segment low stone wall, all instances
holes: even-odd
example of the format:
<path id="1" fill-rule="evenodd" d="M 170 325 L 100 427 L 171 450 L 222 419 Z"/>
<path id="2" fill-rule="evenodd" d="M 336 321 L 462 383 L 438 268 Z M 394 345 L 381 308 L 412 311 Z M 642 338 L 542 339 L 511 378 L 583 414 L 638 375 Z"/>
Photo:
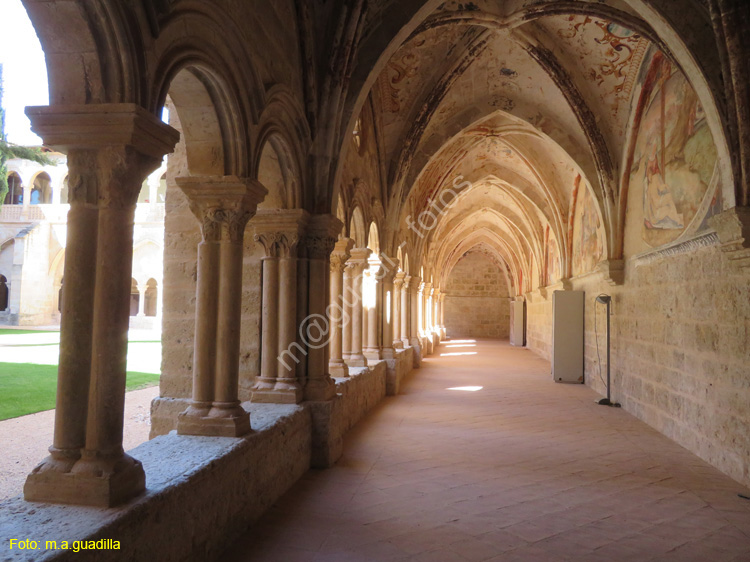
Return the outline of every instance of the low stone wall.
<path id="1" fill-rule="evenodd" d="M 38 550 L 9 550 L 7 541 L 0 546 L 1 560 L 14 561 L 65 560 L 106 562 L 111 561 L 148 561 L 207 560 L 216 559 L 229 542 L 241 534 L 256 520 L 312 466 L 329 466 L 340 456 L 342 436 L 386 396 L 386 361 L 380 361 L 368 368 L 352 369 L 352 376 L 336 380 L 337 398 L 329 402 L 312 402 L 295 405 L 243 403 L 250 412 L 253 433 L 244 438 L 221 438 L 184 436 L 173 433 L 158 436 L 128 452 L 143 463 L 147 480 L 147 493 L 123 507 L 105 510 L 95 508 L 28 503 L 19 497 L 0 503 L 0 537 L 32 538 L 41 544 Z M 120 550 L 83 551 L 45 550 L 46 541 L 78 541 L 116 538 L 120 543 Z M 178 412 L 185 408 L 184 401 L 163 399 L 156 405 Z M 411 370 L 411 348 L 398 353 L 403 370 Z M 192 537 L 190 541 L 173 539 L 175 529 L 180 529 L 180 535 Z"/>
<path id="2" fill-rule="evenodd" d="M 387 369 L 386 390 L 386 394 L 390 396 L 397 395 L 400 391 L 402 383 L 405 377 L 413 369 L 413 356 L 414 350 L 410 347 L 403 349 L 396 349 L 394 358 L 386 360 Z"/>
<path id="3" fill-rule="evenodd" d="M 370 367 L 358 368 L 350 368 L 350 377 L 335 379 L 337 384 L 337 392 L 340 397 L 340 405 L 339 422 L 342 435 L 354 426 L 362 417 L 386 396 L 386 361 L 379 361 Z"/>
<path id="4" fill-rule="evenodd" d="M 254 433 L 245 438 L 218 438 L 171 435 L 160 436 L 133 449 L 130 454 L 142 461 L 147 477 L 148 492 L 125 506 L 106 510 L 94 508 L 27 503 L 19 497 L 2 502 L 0 509 L 6 516 L 0 524 L 0 536 L 32 538 L 41 544 L 39 551 L 3 550 L 3 560 L 15 561 L 64 560 L 88 561 L 157 560 L 161 562 L 216 558 L 231 540 L 245 530 L 248 524 L 262 515 L 310 467 L 311 425 L 309 412 L 303 406 L 254 404 L 250 409 Z M 99 551 L 44 550 L 47 541 L 57 541 L 58 547 L 64 541 L 108 539 L 119 540 L 120 549 Z M 180 536 L 193 537 L 189 541 L 177 540 L 174 529 L 180 529 Z"/>

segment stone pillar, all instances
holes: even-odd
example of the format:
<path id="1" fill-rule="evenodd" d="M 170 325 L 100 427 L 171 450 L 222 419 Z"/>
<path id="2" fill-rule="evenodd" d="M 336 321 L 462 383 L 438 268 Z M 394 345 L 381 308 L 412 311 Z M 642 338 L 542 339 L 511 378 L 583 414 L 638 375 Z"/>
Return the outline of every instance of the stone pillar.
<path id="1" fill-rule="evenodd" d="M 381 316 L 382 334 L 382 358 L 387 359 L 391 359 L 395 357 L 394 344 L 394 335 L 395 313 L 394 315 L 395 302 L 394 279 L 396 275 L 396 270 L 386 270 L 382 277 L 382 303 L 383 303 Z M 386 299 L 390 293 L 390 300 Z"/>
<path id="2" fill-rule="evenodd" d="M 441 341 L 443 337 L 442 332 L 442 320 L 441 316 L 442 302 L 443 295 L 440 289 L 437 289 L 435 295 L 435 329 Z"/>
<path id="3" fill-rule="evenodd" d="M 401 311 L 402 291 L 405 274 L 402 272 L 398 272 L 394 277 L 393 283 L 392 300 L 392 325 L 391 325 L 393 340 L 393 347 L 396 349 L 403 349 L 403 343 L 400 338 L 401 336 Z"/>
<path id="4" fill-rule="evenodd" d="M 143 284 L 138 285 L 139 297 L 137 317 L 145 317 L 145 297 L 147 286 L 148 285 Z"/>
<path id="5" fill-rule="evenodd" d="M 342 304 L 344 315 L 342 326 L 342 356 L 346 364 L 351 360 L 352 350 L 352 339 L 353 305 L 355 297 L 353 278 L 354 264 L 348 259 L 345 264 L 343 278 L 343 287 Z"/>
<path id="6" fill-rule="evenodd" d="M 348 377 L 348 367 L 344 360 L 344 350 L 351 351 L 344 347 L 344 334 L 352 334 L 348 329 L 350 321 L 347 315 L 344 293 L 344 273 L 353 243 L 352 239 L 344 238 L 337 242 L 330 258 L 330 304 L 327 315 L 329 320 L 331 333 L 330 340 L 330 352 L 329 371 L 331 376 L 339 378 Z"/>
<path id="7" fill-rule="evenodd" d="M 381 282 L 383 275 L 384 269 L 378 257 L 373 254 L 368 262 L 369 266 L 365 274 L 364 286 L 370 293 L 371 302 L 369 309 L 365 306 L 366 314 L 366 328 L 365 332 L 366 336 L 365 346 L 363 353 L 369 362 L 375 362 L 382 359 L 380 341 L 380 327 L 381 325 L 380 318 L 383 307 L 383 302 L 382 291 L 383 287 Z"/>
<path id="8" fill-rule="evenodd" d="M 304 389 L 304 399 L 310 401 L 324 401 L 332 399 L 336 395 L 335 384 L 330 375 L 329 366 L 331 362 L 331 347 L 333 335 L 333 321 L 327 314 L 331 286 L 329 282 L 331 267 L 331 252 L 336 246 L 336 234 L 343 226 L 337 218 L 331 215 L 315 215 L 311 219 L 305 239 L 309 265 L 308 279 L 309 283 L 307 322 L 299 327 L 307 350 L 307 377 Z M 341 333 L 339 329 L 337 356 L 341 363 Z M 339 290 L 343 279 L 339 273 Z M 346 242 L 344 246 L 346 252 Z"/>
<path id="9" fill-rule="evenodd" d="M 407 275 L 404 275 L 401 291 L 401 302 L 400 311 L 401 315 L 400 324 L 400 338 L 404 347 L 408 347 L 410 344 L 410 318 L 411 314 L 410 293 L 411 276 Z"/>
<path id="10" fill-rule="evenodd" d="M 371 252 L 368 248 L 356 248 L 351 251 L 351 256 L 347 264 L 347 268 L 351 268 L 350 274 L 351 284 L 351 293 L 345 298 L 350 299 L 351 310 L 350 333 L 350 353 L 346 361 L 350 367 L 366 367 L 367 363 L 363 351 L 362 341 L 363 335 L 363 273 L 368 264 L 367 259 Z"/>
<path id="11" fill-rule="evenodd" d="M 431 290 L 431 284 L 423 282 L 421 285 L 419 293 L 420 303 L 420 325 L 419 336 L 425 337 L 428 332 L 428 316 L 429 306 L 428 295 Z"/>
<path id="12" fill-rule="evenodd" d="M 439 333 L 439 328 L 438 305 L 439 301 L 440 289 L 438 288 L 433 288 L 432 301 L 431 311 L 432 323 L 432 329 L 433 333 Z"/>
<path id="13" fill-rule="evenodd" d="M 444 313 L 445 309 L 444 302 L 446 298 L 446 293 L 442 293 L 440 303 L 440 315 L 441 335 L 444 340 L 447 336 L 446 328 L 445 326 Z"/>
<path id="14" fill-rule="evenodd" d="M 132 274 L 133 225 L 136 202 L 141 185 L 149 172 L 157 168 L 164 154 L 171 152 L 179 137 L 178 132 L 135 104 L 95 104 L 26 108 L 35 132 L 43 137 L 45 144 L 68 154 L 70 209 L 68 219 L 61 327 L 54 437 L 49 456 L 35 468 L 26 481 L 24 493 L 26 500 L 109 507 L 122 503 L 145 490 L 145 476 L 141 463 L 123 452 L 122 444 L 127 342 Z"/>
<path id="15" fill-rule="evenodd" d="M 297 314 L 298 276 L 298 244 L 309 219 L 309 214 L 303 210 L 265 210 L 258 212 L 251 223 L 255 230 L 255 240 L 263 246 L 266 255 L 263 259 L 263 288 L 261 350 L 261 372 L 253 388 L 252 401 L 268 403 L 299 403 L 303 397 L 303 389 L 298 377 L 297 366 L 305 352 L 298 340 Z"/>
<path id="16" fill-rule="evenodd" d="M 417 277 L 412 277 L 409 284 L 411 307 L 410 338 L 410 344 L 414 349 L 414 366 L 417 367 L 421 364 L 421 344 L 419 336 L 418 322 L 419 314 L 419 306 L 421 278 Z"/>
<path id="17" fill-rule="evenodd" d="M 196 300 L 196 315 L 193 368 L 193 395 L 189 408 L 178 416 L 177 431 L 181 434 L 237 437 L 251 431 L 249 414 L 241 407 L 238 394 L 242 285 L 242 267 L 245 227 L 267 192 L 260 184 L 252 180 L 227 176 L 177 177 L 176 182 L 188 199 L 191 210 L 201 224 L 202 239 L 198 249 Z"/>

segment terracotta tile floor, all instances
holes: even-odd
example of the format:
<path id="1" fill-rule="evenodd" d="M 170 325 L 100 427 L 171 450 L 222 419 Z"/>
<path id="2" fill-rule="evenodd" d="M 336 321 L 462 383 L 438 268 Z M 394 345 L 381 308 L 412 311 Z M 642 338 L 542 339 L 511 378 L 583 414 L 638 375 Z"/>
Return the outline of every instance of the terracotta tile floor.
<path id="1" fill-rule="evenodd" d="M 401 395 L 388 398 L 346 437 L 344 455 L 333 469 L 308 472 L 248 534 L 230 548 L 224 560 L 291 562 L 298 561 L 375 561 L 398 560 L 431 561 L 647 561 L 703 562 L 750 561 L 750 502 L 736 495 L 747 490 L 625 412 L 596 405 L 597 396 L 585 386 L 553 384 L 547 362 L 503 342 L 478 341 L 475 347 L 446 342 L 410 377 Z M 450 390 L 459 387 L 476 387 L 480 390 Z M 477 355 L 441 355 L 473 352 Z"/>

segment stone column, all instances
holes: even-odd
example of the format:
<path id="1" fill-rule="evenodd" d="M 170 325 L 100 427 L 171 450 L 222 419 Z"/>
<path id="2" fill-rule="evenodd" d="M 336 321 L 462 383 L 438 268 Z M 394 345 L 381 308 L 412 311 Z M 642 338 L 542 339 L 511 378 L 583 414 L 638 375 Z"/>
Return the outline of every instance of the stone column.
<path id="1" fill-rule="evenodd" d="M 363 273 L 368 264 L 367 259 L 371 252 L 368 248 L 356 248 L 351 251 L 351 256 L 347 265 L 351 268 L 350 276 L 351 280 L 351 294 L 347 296 L 351 301 L 351 320 L 350 324 L 351 334 L 351 343 L 350 354 L 346 361 L 350 367 L 364 367 L 367 365 L 362 346 L 363 328 Z"/>
<path id="2" fill-rule="evenodd" d="M 372 255 L 368 262 L 369 266 L 365 275 L 365 286 L 370 293 L 371 300 L 369 309 L 365 308 L 366 312 L 366 336 L 365 347 L 363 352 L 369 363 L 378 361 L 382 359 L 380 342 L 380 316 L 383 308 L 382 301 L 382 285 L 381 281 L 384 273 L 382 264 L 376 255 Z"/>
<path id="3" fill-rule="evenodd" d="M 122 444 L 126 362 L 132 268 L 133 224 L 137 197 L 142 183 L 150 171 L 157 168 L 164 154 L 171 152 L 179 137 L 177 132 L 150 113 L 133 104 L 93 104 L 26 108 L 35 132 L 43 137 L 45 144 L 68 154 L 70 211 L 68 221 L 63 292 L 63 307 L 54 436 L 50 454 L 27 478 L 23 493 L 26 500 L 109 507 L 125 502 L 145 489 L 145 476 L 141 463 L 123 452 Z"/>
<path id="4" fill-rule="evenodd" d="M 397 272 L 394 270 L 389 270 L 384 272 L 382 280 L 382 312 L 381 316 L 382 334 L 382 357 L 385 359 L 391 359 L 395 357 L 394 344 L 395 302 L 394 278 Z M 390 292 L 390 301 L 387 300 L 387 296 Z"/>
<path id="5" fill-rule="evenodd" d="M 343 342 L 345 333 L 351 334 L 347 329 L 349 325 L 344 298 L 344 273 L 353 243 L 352 239 L 344 238 L 337 242 L 330 258 L 330 304 L 327 315 L 329 320 L 331 333 L 330 340 L 330 352 L 329 371 L 331 376 L 339 378 L 348 377 L 348 367 L 344 360 L 344 349 Z"/>
<path id="6" fill-rule="evenodd" d="M 432 336 L 432 293 L 433 291 L 431 283 L 425 283 L 423 293 L 424 303 L 423 307 L 424 319 L 424 332 L 430 339 Z"/>
<path id="7" fill-rule="evenodd" d="M 260 184 L 252 180 L 227 176 L 177 177 L 175 182 L 187 196 L 191 210 L 201 224 L 202 240 L 198 248 L 196 311 L 193 368 L 193 395 L 189 408 L 178 416 L 177 431 L 181 434 L 237 437 L 251 431 L 249 414 L 240 405 L 238 394 L 241 313 L 243 244 L 245 227 L 267 192 Z"/>
<path id="8" fill-rule="evenodd" d="M 403 284 L 401 290 L 401 302 L 400 311 L 401 315 L 400 324 L 400 338 L 404 347 L 408 347 L 410 344 L 410 318 L 411 314 L 410 293 L 411 276 L 405 275 L 403 279 Z"/>
<path id="9" fill-rule="evenodd" d="M 402 272 L 398 272 L 394 277 L 393 283 L 392 300 L 392 325 L 393 347 L 396 349 L 403 349 L 403 343 L 400 338 L 401 334 L 401 310 L 402 290 L 405 274 Z"/>
<path id="10" fill-rule="evenodd" d="M 145 317 L 145 297 L 147 286 L 148 285 L 143 284 L 139 285 L 138 284 L 139 298 L 137 317 Z"/>
<path id="11" fill-rule="evenodd" d="M 297 318 L 298 268 L 297 247 L 310 215 L 304 210 L 296 209 L 287 211 L 277 210 L 265 210 L 258 212 L 251 223 L 255 230 L 255 240 L 263 246 L 266 255 L 263 261 L 263 287 L 261 351 L 261 372 L 253 388 L 252 401 L 268 403 L 299 403 L 303 397 L 302 385 L 298 379 L 297 366 L 305 351 L 298 341 Z"/>
<path id="12" fill-rule="evenodd" d="M 336 233 L 341 231 L 343 224 L 333 215 L 316 215 L 311 218 L 305 239 L 309 263 L 309 288 L 307 322 L 299 328 L 308 352 L 307 379 L 304 389 L 304 399 L 311 401 L 328 401 L 336 395 L 335 384 L 329 373 L 331 355 L 330 351 L 333 337 L 333 321 L 327 314 L 329 298 L 332 291 L 329 282 L 331 267 L 331 253 L 336 243 Z M 341 362 L 340 335 L 340 329 L 337 355 Z M 343 280 L 339 273 L 339 281 Z"/>
<path id="13" fill-rule="evenodd" d="M 439 301 L 440 289 L 438 288 L 433 288 L 432 301 L 431 311 L 432 325 L 432 329 L 433 333 L 439 333 L 439 328 L 438 305 Z"/>
<path id="14" fill-rule="evenodd" d="M 441 334 L 442 338 L 446 338 L 447 335 L 446 330 L 444 316 L 445 307 L 444 306 L 444 302 L 446 297 L 446 293 L 442 293 L 440 301 L 440 318 Z"/>
<path id="15" fill-rule="evenodd" d="M 342 304 L 344 316 L 342 327 L 342 356 L 346 364 L 351 360 L 352 350 L 352 334 L 353 312 L 353 304 L 355 300 L 355 296 L 353 280 L 353 272 L 355 267 L 349 258 L 345 264 L 343 278 L 343 285 Z"/>
<path id="16" fill-rule="evenodd" d="M 442 297 L 442 293 L 440 289 L 436 289 L 435 298 L 434 311 L 435 309 L 435 328 L 436 332 L 442 341 L 442 322 L 441 317 Z"/>
<path id="17" fill-rule="evenodd" d="M 419 315 L 419 304 L 420 294 L 421 278 L 417 277 L 412 277 L 409 285 L 411 306 L 410 338 L 410 345 L 414 348 L 415 366 L 418 366 L 421 362 L 421 343 L 419 337 L 418 321 Z"/>

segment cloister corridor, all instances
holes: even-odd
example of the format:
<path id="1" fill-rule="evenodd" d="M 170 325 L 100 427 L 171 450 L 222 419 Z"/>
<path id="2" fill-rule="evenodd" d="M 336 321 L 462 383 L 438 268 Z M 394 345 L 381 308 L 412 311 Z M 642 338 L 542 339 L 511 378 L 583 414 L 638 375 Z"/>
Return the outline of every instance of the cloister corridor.
<path id="1" fill-rule="evenodd" d="M 376 561 L 387 560 L 540 562 L 545 561 L 745 561 L 750 560 L 750 501 L 737 496 L 748 491 L 703 461 L 622 410 L 596 405 L 597 395 L 585 385 L 555 385 L 549 374 L 549 364 L 526 349 L 512 348 L 506 341 L 445 341 L 407 380 L 399 396 L 387 398 L 346 437 L 343 456 L 332 469 L 309 472 L 238 542 L 231 546 L 222 559 L 256 561 Z"/>

